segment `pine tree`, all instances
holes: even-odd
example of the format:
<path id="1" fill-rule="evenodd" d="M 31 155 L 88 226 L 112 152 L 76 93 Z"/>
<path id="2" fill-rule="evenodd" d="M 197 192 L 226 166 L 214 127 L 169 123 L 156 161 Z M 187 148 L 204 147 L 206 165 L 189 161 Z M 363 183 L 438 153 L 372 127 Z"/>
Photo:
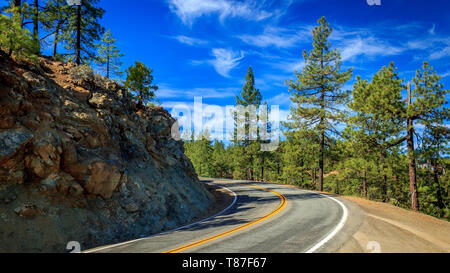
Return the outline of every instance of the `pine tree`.
<path id="1" fill-rule="evenodd" d="M 449 112 L 447 107 L 445 107 L 446 101 L 446 96 L 450 91 L 443 89 L 443 85 L 439 82 L 442 77 L 438 76 L 429 65 L 427 62 L 424 62 L 422 70 L 417 70 L 416 75 L 412 80 L 415 86 L 414 90 L 410 90 L 411 86 L 408 86 L 408 95 L 406 111 L 407 129 L 406 127 L 407 134 L 406 138 L 408 151 L 409 165 L 411 206 L 412 210 L 419 211 L 419 200 L 417 188 L 416 157 L 414 139 L 415 131 L 414 122 L 430 127 L 436 124 L 440 124 L 449 119 Z"/>
<path id="2" fill-rule="evenodd" d="M 211 172 L 212 177 L 222 178 L 229 177 L 230 177 L 230 163 L 229 158 L 227 155 L 227 151 L 225 148 L 224 143 L 218 140 L 215 140 L 212 149 L 212 154 L 211 158 L 212 166 L 212 174 Z"/>
<path id="3" fill-rule="evenodd" d="M 242 88 L 240 96 L 236 96 L 236 101 L 235 105 L 242 108 L 235 111 L 235 119 L 236 125 L 234 139 L 235 141 L 239 141 L 241 139 L 237 139 L 237 131 L 243 130 L 243 136 L 239 136 L 239 138 L 243 138 L 241 143 L 245 146 L 248 146 L 250 143 L 250 139 L 255 139 L 256 137 L 253 132 L 249 131 L 251 130 L 250 126 L 257 124 L 257 116 L 251 116 L 251 114 L 256 114 L 256 112 L 261 103 L 262 97 L 259 89 L 255 89 L 255 81 L 253 71 L 251 66 L 250 66 L 245 77 L 245 83 Z M 245 110 L 254 111 L 253 113 L 245 112 Z M 244 123 L 240 123 L 241 120 Z"/>
<path id="4" fill-rule="evenodd" d="M 445 164 L 445 160 L 450 154 L 449 140 L 450 138 L 450 129 L 442 125 L 436 124 L 430 124 L 424 129 L 422 136 L 422 144 L 417 153 L 418 155 L 418 162 L 424 166 L 426 166 L 425 182 L 421 192 L 426 192 L 422 199 L 425 203 L 427 198 L 433 204 L 423 204 L 423 208 L 426 210 L 435 208 L 433 212 L 441 217 L 445 217 L 445 210 L 448 205 L 448 196 L 446 189 L 450 181 L 442 179 L 444 173 L 446 168 Z"/>
<path id="5" fill-rule="evenodd" d="M 324 159 L 325 149 L 325 140 L 329 132 L 337 133 L 336 124 L 344 120 L 344 116 L 343 111 L 338 107 L 346 102 L 348 96 L 347 92 L 342 91 L 342 87 L 352 77 L 352 68 L 341 73 L 341 58 L 338 50 L 332 50 L 328 39 L 333 30 L 326 21 L 324 17 L 318 20 L 319 26 L 315 27 L 313 31 L 313 48 L 308 54 L 305 50 L 302 55 L 305 60 L 305 66 L 302 72 L 296 73 L 297 81 L 295 82 L 291 80 L 289 84 L 292 102 L 297 104 L 297 108 L 291 108 L 291 116 L 294 121 L 291 125 L 295 127 L 295 121 L 305 120 L 308 127 L 314 128 L 319 134 L 319 178 L 318 189 L 323 190 Z"/>
<path id="6" fill-rule="evenodd" d="M 62 38 L 64 41 L 65 48 L 70 52 L 67 56 L 70 61 L 76 61 L 77 64 L 85 63 L 96 60 L 95 50 L 97 41 L 99 41 L 105 30 L 100 24 L 99 20 L 101 19 L 105 11 L 103 8 L 98 7 L 99 0 L 81 0 L 81 5 L 69 7 L 68 18 L 67 23 L 62 31 Z"/>
<path id="7" fill-rule="evenodd" d="M 22 25 L 23 20 L 22 13 L 22 1 L 20 0 L 14 0 L 10 2 L 12 3 L 11 4 L 10 9 L 11 7 L 13 15 L 12 17 L 14 22 L 18 24 Z"/>
<path id="8" fill-rule="evenodd" d="M 255 157 L 258 151 L 258 143 L 251 143 L 251 140 L 258 141 L 258 131 L 257 127 L 258 121 L 257 111 L 261 103 L 262 97 L 259 89 L 255 89 L 255 81 L 252 67 L 250 66 L 245 77 L 245 83 L 239 96 L 236 96 L 236 105 L 237 109 L 234 114 L 236 127 L 235 126 L 234 139 L 236 145 L 243 145 L 245 154 L 245 159 L 242 163 L 246 164 L 240 167 L 246 171 L 246 178 L 252 180 L 254 179 L 254 166 L 253 166 Z"/>
<path id="9" fill-rule="evenodd" d="M 72 11 L 70 6 L 68 6 L 66 0 L 48 0 L 43 8 L 42 16 L 41 14 L 40 18 L 41 22 L 44 29 L 48 34 L 40 40 L 44 40 L 52 35 L 54 37 L 53 44 L 53 58 L 57 59 L 58 55 L 58 45 L 63 39 L 62 34 L 61 34 L 63 30 L 68 28 L 69 17 Z"/>
<path id="10" fill-rule="evenodd" d="M 374 154 L 378 156 L 377 160 L 381 168 L 379 169 L 381 178 L 380 181 L 383 201 L 388 201 L 388 179 L 387 174 L 388 168 L 387 159 L 389 149 L 398 145 L 404 142 L 404 138 L 400 135 L 403 121 L 401 114 L 403 107 L 401 92 L 403 88 L 402 80 L 398 78 L 394 64 L 390 63 L 388 67 L 383 67 L 378 73 L 374 75 L 370 83 L 361 79 L 358 75 L 352 94 L 352 100 L 348 107 L 356 113 L 356 114 L 348 118 L 347 122 L 348 138 L 354 140 L 358 148 L 363 152 L 362 156 L 367 160 Z"/>
<path id="11" fill-rule="evenodd" d="M 32 30 L 33 28 L 32 37 L 35 48 L 35 52 L 33 52 L 37 55 L 40 55 L 40 49 L 39 28 L 39 24 L 41 20 L 40 18 L 41 14 L 39 6 L 39 1 L 37 0 L 32 0 L 33 4 L 31 5 L 27 2 L 26 1 L 22 2 L 21 10 L 22 20 L 22 28 L 25 28 L 26 25 L 31 24 L 33 25 Z"/>
<path id="12" fill-rule="evenodd" d="M 136 61 L 134 66 L 130 66 L 126 71 L 127 75 L 126 80 L 124 83 L 124 87 L 129 90 L 138 104 L 138 108 L 142 108 L 143 106 L 148 104 L 155 100 L 155 95 L 154 91 L 158 90 L 158 86 L 152 84 L 154 79 L 152 74 L 153 70 L 149 67 L 145 66 L 142 62 Z"/>
<path id="13" fill-rule="evenodd" d="M 120 76 L 123 74 L 120 70 L 122 63 L 119 59 L 124 56 L 117 48 L 116 44 L 115 46 L 116 41 L 111 34 L 109 28 L 105 33 L 102 39 L 101 43 L 98 48 L 97 63 L 100 67 L 101 70 L 105 72 L 107 78 L 109 79 L 111 75 L 114 76 Z"/>
<path id="14" fill-rule="evenodd" d="M 250 66 L 245 77 L 245 83 L 242 88 L 240 95 L 242 97 L 236 96 L 236 105 L 240 105 L 244 106 L 253 105 L 257 107 L 261 104 L 262 97 L 260 91 L 260 90 L 255 88 L 255 81 L 253 71 L 251 66 Z"/>
<path id="15" fill-rule="evenodd" d="M 10 14 L 10 17 L 0 14 L 0 49 L 7 53 L 8 56 L 13 56 L 18 59 L 29 59 L 33 61 L 37 62 L 36 49 L 36 43 L 33 42 L 32 37 L 30 33 L 27 29 L 22 27 L 22 6 L 20 5 L 21 1 L 14 1 L 12 6 L 10 7 L 3 8 L 3 10 L 6 14 Z"/>

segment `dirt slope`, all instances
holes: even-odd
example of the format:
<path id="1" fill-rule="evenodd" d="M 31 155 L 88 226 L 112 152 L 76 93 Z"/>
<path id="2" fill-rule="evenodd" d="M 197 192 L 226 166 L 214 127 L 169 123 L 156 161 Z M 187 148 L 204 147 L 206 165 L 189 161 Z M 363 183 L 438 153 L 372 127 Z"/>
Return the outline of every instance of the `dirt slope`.
<path id="1" fill-rule="evenodd" d="M 355 197 L 341 197 L 358 205 L 366 214 L 364 221 L 358 230 L 353 235 L 337 252 L 367 252 L 378 251 L 388 253 L 394 252 L 395 253 L 450 253 L 450 223 L 424 214 L 406 210 L 389 204 L 371 201 Z"/>

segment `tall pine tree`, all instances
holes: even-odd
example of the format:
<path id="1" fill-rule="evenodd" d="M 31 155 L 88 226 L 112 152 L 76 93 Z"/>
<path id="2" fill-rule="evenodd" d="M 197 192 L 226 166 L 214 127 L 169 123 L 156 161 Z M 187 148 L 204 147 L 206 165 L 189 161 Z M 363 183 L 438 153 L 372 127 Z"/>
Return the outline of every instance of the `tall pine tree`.
<path id="1" fill-rule="evenodd" d="M 41 16 L 40 16 L 44 30 L 47 32 L 47 35 L 40 40 L 46 39 L 49 37 L 53 37 L 53 48 L 52 52 L 55 59 L 58 57 L 58 44 L 63 40 L 62 33 L 68 26 L 69 20 L 70 15 L 71 17 L 72 8 L 67 4 L 66 0 L 48 0 L 43 8 L 43 12 Z"/>
<path id="2" fill-rule="evenodd" d="M 348 96 L 347 92 L 342 91 L 342 87 L 352 77 L 352 68 L 341 73 L 341 57 L 338 50 L 332 49 L 328 39 L 333 30 L 323 16 L 318 20 L 319 26 L 315 27 L 313 31 L 313 49 L 309 52 L 303 51 L 303 57 L 305 61 L 305 65 L 302 72 L 296 73 L 297 81 L 295 82 L 291 80 L 289 84 L 292 102 L 296 104 L 297 108 L 291 108 L 291 116 L 294 121 L 291 125 L 296 126 L 297 121 L 304 121 L 307 126 L 317 131 L 319 136 L 319 149 L 318 153 L 319 171 L 319 176 L 318 189 L 323 191 L 324 159 L 326 138 L 328 133 L 337 133 L 336 125 L 340 122 L 344 121 L 344 114 L 339 105 L 344 104 L 347 100 Z"/>
<path id="3" fill-rule="evenodd" d="M 258 152 L 260 146 L 256 141 L 258 138 L 258 127 L 257 129 L 258 121 L 257 110 L 261 104 L 262 98 L 260 90 L 255 88 L 255 81 L 252 67 L 250 66 L 245 77 L 245 83 L 242 88 L 240 96 L 236 96 L 236 105 L 237 109 L 235 112 L 235 122 L 236 126 L 234 135 L 236 144 L 242 146 L 245 154 L 245 165 L 241 166 L 246 170 L 246 178 L 252 180 L 254 179 L 254 159 Z"/>
<path id="4" fill-rule="evenodd" d="M 103 8 L 98 7 L 99 0 L 81 0 L 81 6 L 73 6 L 69 8 L 68 21 L 64 29 L 62 29 L 62 36 L 65 42 L 65 47 L 70 53 L 67 55 L 69 60 L 76 61 L 78 64 L 91 62 L 97 59 L 95 50 L 97 41 L 99 41 L 104 32 L 104 28 L 101 26 L 99 21 L 102 17 L 105 11 Z"/>
<path id="5" fill-rule="evenodd" d="M 415 130 L 414 122 L 430 127 L 437 124 L 441 124 L 449 119 L 449 112 L 447 107 L 445 107 L 446 101 L 446 95 L 449 94 L 449 90 L 444 89 L 440 80 L 442 77 L 436 74 L 426 61 L 421 68 L 423 69 L 417 71 L 413 81 L 415 87 L 412 91 L 408 85 L 408 94 L 406 112 L 407 129 L 406 127 L 407 134 L 406 138 L 408 151 L 410 186 L 411 206 L 412 210 L 419 211 L 419 201 L 417 188 L 416 157 L 414 138 Z"/>

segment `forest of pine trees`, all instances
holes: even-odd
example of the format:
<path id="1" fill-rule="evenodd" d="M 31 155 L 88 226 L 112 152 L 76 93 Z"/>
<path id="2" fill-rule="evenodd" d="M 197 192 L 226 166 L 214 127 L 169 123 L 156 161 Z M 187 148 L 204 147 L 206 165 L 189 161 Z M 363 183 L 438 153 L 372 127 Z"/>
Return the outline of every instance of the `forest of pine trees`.
<path id="1" fill-rule="evenodd" d="M 288 82 L 292 105 L 289 120 L 283 124 L 284 138 L 275 152 L 261 152 L 259 139 L 252 141 L 233 141 L 227 145 L 222 141 L 211 139 L 209 132 L 194 133 L 189 141 L 185 141 L 185 151 L 201 177 L 227 178 L 284 183 L 296 185 L 306 189 L 320 190 L 345 195 L 353 195 L 388 203 L 450 220 L 450 184 L 448 144 L 450 130 L 445 124 L 449 117 L 448 109 L 445 105 L 449 91 L 439 82 L 440 78 L 426 62 L 418 69 L 413 79 L 399 79 L 397 69 L 393 62 L 384 67 L 370 79 L 364 80 L 357 76 L 352 90 L 347 92 L 342 88 L 352 75 L 352 70 L 342 71 L 339 51 L 332 48 L 327 38 L 333 30 L 323 17 L 313 31 L 313 50 L 303 53 L 305 64 L 303 71 L 296 73 L 296 81 Z M 246 82 L 240 95 L 236 97 L 236 105 L 259 105 L 264 102 L 256 86 L 251 66 L 245 78 Z M 406 100 L 401 94 L 407 94 Z M 244 123 L 236 126 L 248 126 Z"/>

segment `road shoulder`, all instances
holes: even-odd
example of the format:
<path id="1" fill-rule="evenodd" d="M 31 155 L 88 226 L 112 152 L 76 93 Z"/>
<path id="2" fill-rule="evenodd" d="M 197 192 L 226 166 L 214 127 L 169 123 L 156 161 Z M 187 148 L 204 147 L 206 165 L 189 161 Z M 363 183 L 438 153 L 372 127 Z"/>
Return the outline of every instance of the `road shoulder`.
<path id="1" fill-rule="evenodd" d="M 402 253 L 435 253 L 450 252 L 450 223 L 424 214 L 411 211 L 397 207 L 389 204 L 371 201 L 355 197 L 346 196 L 339 198 L 359 207 L 366 215 L 363 222 L 358 229 L 345 244 L 338 248 L 336 252 L 342 253 L 367 252 Z"/>

